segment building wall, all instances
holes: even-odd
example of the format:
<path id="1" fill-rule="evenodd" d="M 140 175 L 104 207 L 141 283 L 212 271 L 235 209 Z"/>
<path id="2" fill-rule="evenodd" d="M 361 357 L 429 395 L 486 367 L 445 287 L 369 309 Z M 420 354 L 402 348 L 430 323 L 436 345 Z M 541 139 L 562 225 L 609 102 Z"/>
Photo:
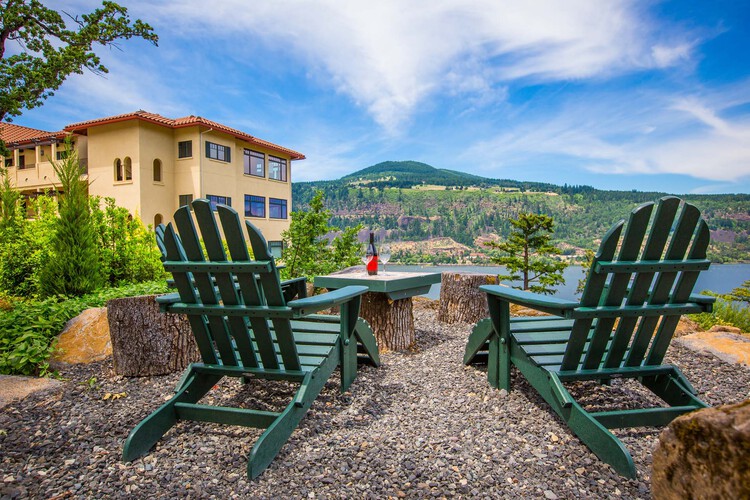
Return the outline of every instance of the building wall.
<path id="1" fill-rule="evenodd" d="M 281 241 L 281 232 L 289 228 L 291 204 L 291 160 L 289 156 L 239 140 L 228 134 L 196 126 L 174 129 L 134 119 L 126 121 L 88 127 L 86 136 L 76 136 L 76 148 L 88 171 L 89 192 L 92 196 L 111 197 L 116 200 L 116 204 L 139 216 L 146 225 L 171 222 L 174 211 L 178 208 L 181 195 L 191 195 L 193 199 L 210 195 L 230 197 L 232 206 L 241 216 L 245 216 L 245 195 L 262 196 L 265 200 L 265 216 L 247 218 L 262 231 L 268 241 Z M 26 169 L 9 168 L 16 186 L 25 192 L 52 188 L 57 182 L 50 160 L 55 157 L 56 148 L 64 148 L 58 144 L 16 151 L 14 165 L 18 165 L 18 155 L 25 156 Z M 245 148 L 265 154 L 264 178 L 244 173 Z M 286 181 L 279 181 L 269 178 L 269 155 L 286 159 Z M 206 154 L 206 141 L 231 148 L 230 162 L 208 158 Z M 287 213 L 285 219 L 270 219 L 270 198 L 285 200 Z M 115 162 L 119 159 L 122 164 L 122 171 L 124 176 L 126 159 L 130 159 L 131 177 L 117 180 Z M 182 141 L 192 141 L 192 157 L 178 158 L 178 144 Z M 154 160 L 161 161 L 161 180 L 154 181 Z"/>
<path id="2" fill-rule="evenodd" d="M 140 154 L 139 120 L 131 120 L 124 122 L 102 125 L 88 129 L 88 155 L 89 193 L 93 196 L 111 197 L 115 199 L 117 205 L 125 208 L 133 214 L 144 216 L 141 204 L 140 185 L 143 175 L 141 171 Z M 124 164 L 127 158 L 131 160 L 132 174 L 132 179 L 128 180 L 116 181 L 114 163 L 118 159 Z M 143 220 L 148 223 L 148 219 Z"/>
<path id="3" fill-rule="evenodd" d="M 55 144 L 31 145 L 11 151 L 12 165 L 8 170 L 11 181 L 16 188 L 25 194 L 30 195 L 59 190 L 60 182 L 54 170 L 53 163 L 56 159 L 56 152 L 67 149 L 62 141 Z M 87 165 L 87 138 L 83 136 L 74 136 L 74 149 L 78 151 L 80 160 Z M 24 157 L 24 168 L 18 168 L 21 162 L 20 157 Z"/>

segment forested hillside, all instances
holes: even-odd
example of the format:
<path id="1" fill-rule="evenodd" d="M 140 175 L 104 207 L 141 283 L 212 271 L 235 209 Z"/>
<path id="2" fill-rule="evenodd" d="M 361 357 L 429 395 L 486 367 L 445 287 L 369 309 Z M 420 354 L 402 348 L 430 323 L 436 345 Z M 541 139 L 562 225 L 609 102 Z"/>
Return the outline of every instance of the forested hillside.
<path id="1" fill-rule="evenodd" d="M 595 249 L 599 239 L 618 220 L 640 203 L 657 199 L 666 194 L 629 191 L 604 191 L 585 186 L 559 186 L 548 184 L 484 178 L 454 171 L 439 169 L 417 162 L 384 162 L 337 180 L 293 184 L 294 210 L 305 209 L 315 189 L 322 189 L 326 196 L 326 206 L 334 213 L 333 224 L 344 228 L 361 223 L 393 241 L 422 241 L 432 238 L 448 238 L 473 250 L 441 256 L 439 250 L 423 255 L 398 255 L 405 261 L 421 260 L 425 257 L 434 262 L 481 261 L 485 248 L 481 243 L 489 238 L 505 237 L 510 229 L 509 219 L 524 211 L 552 215 L 556 224 L 555 238 L 567 255 L 579 254 L 585 249 Z M 750 261 L 750 194 L 734 195 L 687 195 L 681 196 L 700 207 L 712 231 L 711 258 L 715 261 Z"/>

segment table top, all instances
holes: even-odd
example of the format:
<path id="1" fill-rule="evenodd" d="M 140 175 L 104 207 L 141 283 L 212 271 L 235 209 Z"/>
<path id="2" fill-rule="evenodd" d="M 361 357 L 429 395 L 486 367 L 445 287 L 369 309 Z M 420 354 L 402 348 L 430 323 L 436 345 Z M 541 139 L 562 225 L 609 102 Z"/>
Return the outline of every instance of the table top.
<path id="1" fill-rule="evenodd" d="M 360 285 L 367 286 L 371 292 L 386 293 L 393 298 L 403 298 L 426 293 L 431 285 L 441 282 L 441 272 L 399 272 L 389 271 L 372 276 L 368 275 L 362 265 L 329 275 L 314 277 L 314 286 L 331 289 L 338 289 L 350 285 Z"/>

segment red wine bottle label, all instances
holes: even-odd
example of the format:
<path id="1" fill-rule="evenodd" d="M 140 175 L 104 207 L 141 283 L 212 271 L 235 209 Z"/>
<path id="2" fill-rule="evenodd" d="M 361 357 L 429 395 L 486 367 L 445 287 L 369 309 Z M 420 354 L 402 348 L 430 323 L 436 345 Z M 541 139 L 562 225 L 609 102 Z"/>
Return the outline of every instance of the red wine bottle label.
<path id="1" fill-rule="evenodd" d="M 378 259 L 377 255 L 374 255 L 370 261 L 368 262 L 366 267 L 368 274 L 373 275 L 377 274 L 378 263 Z"/>

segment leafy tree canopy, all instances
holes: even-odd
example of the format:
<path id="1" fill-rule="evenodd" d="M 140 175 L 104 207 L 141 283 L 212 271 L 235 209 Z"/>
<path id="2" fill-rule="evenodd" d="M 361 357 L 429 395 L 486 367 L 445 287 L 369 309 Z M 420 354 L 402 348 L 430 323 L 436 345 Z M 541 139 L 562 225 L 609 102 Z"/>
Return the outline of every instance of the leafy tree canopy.
<path id="1" fill-rule="evenodd" d="M 285 267 L 282 271 L 282 275 L 287 278 L 305 276 L 308 280 L 317 275 L 324 275 L 359 263 L 361 246 L 357 238 L 361 225 L 348 228 L 335 237 L 330 245 L 326 234 L 339 231 L 339 229 L 330 225 L 331 211 L 324 209 L 323 192 L 317 191 L 310 202 L 310 209 L 305 212 L 292 212 L 290 228 L 282 233 L 284 244 L 282 256 Z"/>
<path id="2" fill-rule="evenodd" d="M 531 290 L 532 292 L 550 294 L 556 291 L 551 287 L 565 282 L 562 272 L 567 266 L 566 262 L 552 260 L 548 256 L 561 254 L 560 250 L 550 243 L 554 223 L 552 218 L 546 215 L 521 212 L 516 219 L 509 220 L 513 228 L 508 240 L 499 243 L 495 241 L 484 243 L 502 254 L 491 258 L 493 263 L 506 266 L 509 274 L 498 276 L 503 279 L 523 282 L 523 290 Z"/>
<path id="3" fill-rule="evenodd" d="M 94 51 L 94 45 L 116 46 L 117 40 L 138 37 L 157 44 L 158 38 L 151 26 L 140 20 L 131 21 L 126 8 L 109 1 L 104 1 L 101 7 L 88 14 L 76 15 L 48 8 L 40 0 L 6 0 L 0 4 L 0 120 L 19 115 L 25 110 L 37 107 L 57 90 L 69 75 L 74 73 L 81 74 L 86 69 L 98 74 L 109 72 Z"/>

